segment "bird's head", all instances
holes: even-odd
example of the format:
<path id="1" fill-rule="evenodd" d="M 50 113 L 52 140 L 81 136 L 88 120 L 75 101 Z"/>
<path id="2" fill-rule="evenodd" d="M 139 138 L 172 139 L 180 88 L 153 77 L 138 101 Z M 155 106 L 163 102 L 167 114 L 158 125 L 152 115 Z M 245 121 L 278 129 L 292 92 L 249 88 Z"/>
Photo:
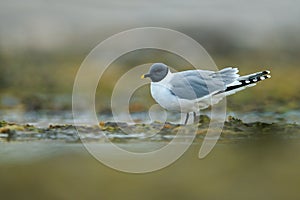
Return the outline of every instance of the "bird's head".
<path id="1" fill-rule="evenodd" d="M 167 75 L 169 71 L 169 69 L 166 64 L 160 63 L 157 63 L 153 64 L 150 68 L 150 69 L 148 73 L 141 76 L 141 78 L 150 78 L 152 82 L 158 82 L 164 79 Z"/>

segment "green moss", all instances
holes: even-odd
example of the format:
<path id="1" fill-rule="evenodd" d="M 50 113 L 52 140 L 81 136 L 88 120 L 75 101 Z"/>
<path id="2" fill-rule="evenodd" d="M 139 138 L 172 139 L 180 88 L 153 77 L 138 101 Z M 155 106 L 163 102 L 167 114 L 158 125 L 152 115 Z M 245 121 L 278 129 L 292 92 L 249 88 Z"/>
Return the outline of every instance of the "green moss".
<path id="1" fill-rule="evenodd" d="M 0 121 L 0 127 L 3 127 L 7 125 L 8 123 L 5 121 Z"/>

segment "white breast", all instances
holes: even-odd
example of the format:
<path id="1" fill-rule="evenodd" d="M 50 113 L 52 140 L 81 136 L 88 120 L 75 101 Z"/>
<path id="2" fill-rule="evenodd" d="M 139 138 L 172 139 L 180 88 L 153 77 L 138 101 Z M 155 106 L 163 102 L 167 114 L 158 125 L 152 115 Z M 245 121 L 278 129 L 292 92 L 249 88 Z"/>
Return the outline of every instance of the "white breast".
<path id="1" fill-rule="evenodd" d="M 152 96 L 158 104 L 167 110 L 173 111 L 184 112 L 182 113 L 192 112 L 196 112 L 198 111 L 198 107 L 196 103 L 194 101 L 182 99 L 177 98 L 174 94 L 173 95 L 167 85 L 160 84 L 159 82 L 152 82 L 151 85 L 151 94 Z"/>
<path id="2" fill-rule="evenodd" d="M 159 104 L 164 108 L 168 110 L 179 111 L 180 109 L 180 107 L 177 98 L 172 94 L 168 88 L 160 84 L 156 83 L 151 83 L 151 94 L 152 96 L 158 104 Z"/>

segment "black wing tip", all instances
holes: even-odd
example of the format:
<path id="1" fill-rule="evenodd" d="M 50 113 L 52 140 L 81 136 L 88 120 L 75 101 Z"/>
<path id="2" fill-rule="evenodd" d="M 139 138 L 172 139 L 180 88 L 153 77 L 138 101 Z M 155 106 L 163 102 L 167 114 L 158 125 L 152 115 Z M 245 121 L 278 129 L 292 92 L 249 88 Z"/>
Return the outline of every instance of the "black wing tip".
<path id="1" fill-rule="evenodd" d="M 272 73 L 269 71 L 271 70 L 265 70 L 262 72 L 264 75 Z"/>

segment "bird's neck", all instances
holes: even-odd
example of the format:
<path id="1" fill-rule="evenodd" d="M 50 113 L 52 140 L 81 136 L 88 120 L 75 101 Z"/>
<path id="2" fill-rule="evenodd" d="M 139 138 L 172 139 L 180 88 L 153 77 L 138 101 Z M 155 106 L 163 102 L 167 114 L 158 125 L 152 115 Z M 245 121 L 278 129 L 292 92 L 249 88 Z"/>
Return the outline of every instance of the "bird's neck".
<path id="1" fill-rule="evenodd" d="M 160 81 L 159 81 L 155 83 L 161 84 L 165 84 L 169 83 L 173 76 L 173 73 L 169 70 L 166 76 Z"/>

